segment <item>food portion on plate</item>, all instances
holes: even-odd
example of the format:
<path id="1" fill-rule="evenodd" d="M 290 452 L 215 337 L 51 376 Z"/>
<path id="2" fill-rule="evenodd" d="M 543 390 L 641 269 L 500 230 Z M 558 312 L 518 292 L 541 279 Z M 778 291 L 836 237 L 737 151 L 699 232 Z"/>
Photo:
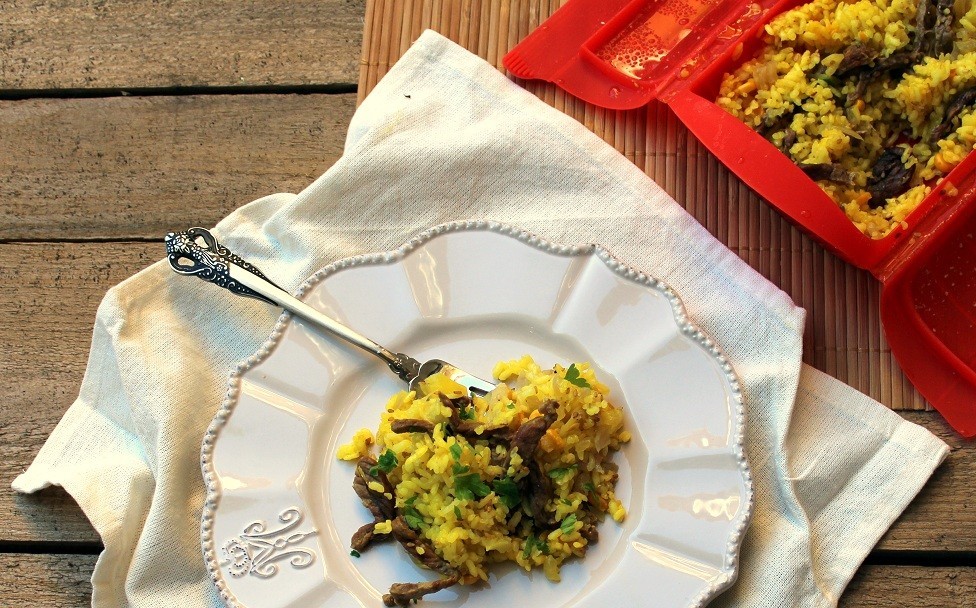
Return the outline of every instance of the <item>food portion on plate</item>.
<path id="1" fill-rule="evenodd" d="M 774 17 L 765 27 L 766 43 L 757 56 L 723 77 L 716 103 L 764 136 L 788 156 L 829 194 L 863 233 L 872 238 L 882 238 L 909 215 L 936 186 L 952 194 L 955 186 L 943 179 L 976 145 L 976 5 L 970 0 L 815 0 Z"/>
<path id="2" fill-rule="evenodd" d="M 487 395 L 470 397 L 464 388 L 439 373 L 429 378 L 415 391 L 397 393 L 386 404 L 375 437 L 369 429 L 360 429 L 336 454 L 342 460 L 356 461 L 353 488 L 373 518 L 352 535 L 352 555 L 356 557 L 375 542 L 396 540 L 415 562 L 442 575 L 430 582 L 393 584 L 383 599 L 386 606 L 405 606 L 425 595 L 453 585 L 487 581 L 490 564 L 511 561 L 527 571 L 541 567 L 549 581 L 559 582 L 561 563 L 572 557 L 583 557 L 589 545 L 598 539 L 597 526 L 607 514 L 618 523 L 626 517 L 625 509 L 613 492 L 618 476 L 612 455 L 630 439 L 622 410 L 607 401 L 609 389 L 597 380 L 591 367 L 583 362 L 542 370 L 531 357 L 497 363 L 493 373 L 500 385 Z"/>

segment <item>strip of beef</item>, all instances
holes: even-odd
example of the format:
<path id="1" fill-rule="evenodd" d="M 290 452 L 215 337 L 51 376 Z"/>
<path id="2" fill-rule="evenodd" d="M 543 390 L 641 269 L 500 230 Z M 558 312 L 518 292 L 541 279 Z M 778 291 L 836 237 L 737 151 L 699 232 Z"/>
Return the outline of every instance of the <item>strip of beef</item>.
<path id="1" fill-rule="evenodd" d="M 557 418 L 557 402 L 548 399 L 540 408 L 541 416 L 529 420 L 521 425 L 515 433 L 511 442 L 511 450 L 517 450 L 524 463 L 529 461 L 534 454 L 542 437 Z"/>
<path id="2" fill-rule="evenodd" d="M 914 167 L 907 167 L 902 161 L 903 148 L 899 146 L 893 146 L 884 149 L 872 168 L 872 176 L 868 179 L 867 190 L 873 195 L 868 204 L 873 208 L 883 207 L 888 199 L 900 195 L 906 190 L 914 174 Z"/>
<path id="3" fill-rule="evenodd" d="M 386 496 L 385 494 L 394 495 L 394 488 L 383 471 L 377 471 L 377 475 L 372 475 L 370 470 L 378 464 L 371 456 L 364 456 L 357 463 L 353 483 L 353 488 L 366 508 L 370 510 L 376 521 L 382 521 L 393 518 L 396 514 L 394 499 Z M 370 481 L 377 481 L 384 487 L 383 492 L 379 492 L 369 487 Z"/>
<path id="4" fill-rule="evenodd" d="M 396 583 L 390 586 L 390 593 L 383 595 L 383 601 L 386 606 L 390 607 L 397 606 L 404 607 L 408 606 L 413 602 L 417 602 L 425 595 L 436 592 L 454 585 L 458 582 L 459 576 L 443 578 L 428 582 L 408 583 Z"/>
<path id="5" fill-rule="evenodd" d="M 392 522 L 392 535 L 408 552 L 414 559 L 427 568 L 441 573 L 445 577 L 434 581 L 413 583 L 398 583 L 391 585 L 390 592 L 382 597 L 386 606 L 408 606 L 411 602 L 415 602 L 425 595 L 451 586 L 460 581 L 460 572 L 437 554 L 433 546 L 427 540 L 420 537 L 406 522 L 402 516 L 397 516 Z"/>
<path id="6" fill-rule="evenodd" d="M 914 49 L 922 55 L 929 54 L 935 45 L 935 27 L 937 20 L 937 8 L 935 4 L 932 0 L 919 0 L 916 15 Z"/>
<path id="7" fill-rule="evenodd" d="M 790 128 L 786 128 L 784 132 L 783 138 L 780 145 L 782 151 L 788 155 L 790 150 L 796 143 L 798 139 L 797 132 Z"/>
<path id="8" fill-rule="evenodd" d="M 391 421 L 391 430 L 395 433 L 411 433 L 415 432 L 431 434 L 433 432 L 435 425 L 429 421 L 418 419 L 399 419 Z"/>
<path id="9" fill-rule="evenodd" d="M 553 489 L 551 480 L 537 460 L 531 459 L 526 462 L 528 473 L 520 482 L 520 492 L 531 516 L 539 527 L 551 524 L 545 516 L 545 508 L 553 496 Z"/>
<path id="10" fill-rule="evenodd" d="M 493 427 L 487 427 L 482 423 L 475 420 L 465 420 L 461 418 L 461 412 L 473 406 L 469 396 L 463 396 L 452 399 L 440 392 L 439 396 L 443 404 L 451 410 L 450 425 L 455 434 L 464 436 L 469 439 L 506 439 L 510 433 L 509 427 L 504 425 Z M 480 435 L 476 431 L 477 427 L 484 427 Z"/>
<path id="11" fill-rule="evenodd" d="M 878 57 L 877 51 L 861 43 L 854 43 L 845 49 L 842 60 L 838 65 L 834 73 L 837 76 L 843 76 L 857 69 L 867 66 Z"/>
<path id="12" fill-rule="evenodd" d="M 381 541 L 388 540 L 391 536 L 384 534 L 374 534 L 374 528 L 376 521 L 361 526 L 354 534 L 351 541 L 351 549 L 361 552 L 364 551 L 375 541 Z"/>
<path id="13" fill-rule="evenodd" d="M 372 475 L 370 471 L 378 462 L 370 456 L 364 456 L 357 463 L 353 481 L 353 488 L 363 504 L 373 516 L 374 521 L 359 528 L 354 534 L 351 541 L 351 548 L 357 551 L 363 551 L 376 539 L 382 539 L 384 535 L 374 535 L 373 528 L 375 523 L 393 518 L 396 514 L 394 498 L 388 498 L 385 494 L 394 495 L 394 490 L 385 473 L 378 470 L 376 476 Z M 384 487 L 384 492 L 379 492 L 369 487 L 369 481 L 378 481 Z"/>
<path id="14" fill-rule="evenodd" d="M 795 113 L 795 107 L 785 113 L 778 116 L 765 115 L 759 126 L 755 130 L 761 135 L 768 138 L 775 132 L 788 128 L 792 121 Z"/>
<path id="15" fill-rule="evenodd" d="M 944 117 L 941 123 L 933 130 L 931 140 L 935 142 L 944 138 L 950 134 L 953 130 L 954 122 L 961 112 L 976 101 L 976 86 L 958 92 L 950 102 L 946 109 Z"/>
<path id="16" fill-rule="evenodd" d="M 954 0 L 936 0 L 936 20 L 934 26 L 934 41 L 931 55 L 936 55 L 951 52 L 954 40 L 954 34 L 952 29 L 954 12 L 953 11 Z"/>
<path id="17" fill-rule="evenodd" d="M 453 576 L 458 574 L 457 570 L 437 554 L 432 544 L 421 536 L 408 525 L 403 517 L 399 515 L 392 520 L 392 535 L 407 551 L 412 557 L 425 567 L 447 576 Z"/>
<path id="18" fill-rule="evenodd" d="M 824 180 L 849 185 L 854 184 L 854 175 L 850 172 L 835 164 L 825 163 L 820 163 L 816 164 L 798 164 L 799 168 L 812 179 L 818 181 Z"/>

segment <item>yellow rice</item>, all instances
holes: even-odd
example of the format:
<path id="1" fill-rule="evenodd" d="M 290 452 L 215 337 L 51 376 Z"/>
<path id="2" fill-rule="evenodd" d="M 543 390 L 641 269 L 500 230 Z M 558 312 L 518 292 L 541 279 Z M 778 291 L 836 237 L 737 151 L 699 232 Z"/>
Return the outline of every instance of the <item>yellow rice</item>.
<path id="1" fill-rule="evenodd" d="M 527 571 L 540 566 L 550 580 L 559 581 L 560 566 L 567 558 L 584 556 L 588 542 L 580 533 L 587 511 L 609 515 L 618 522 L 625 518 L 625 509 L 615 495 L 616 468 L 611 462 L 614 452 L 631 437 L 624 427 L 623 411 L 607 402 L 608 388 L 597 380 L 591 368 L 585 363 L 573 364 L 581 379 L 574 384 L 566 379 L 567 369 L 557 364 L 552 370 L 542 370 L 530 357 L 498 363 L 493 372 L 500 385 L 483 398 L 474 397 L 475 419 L 487 428 L 506 425 L 515 430 L 522 422 L 539 415 L 539 407 L 548 400 L 556 400 L 558 416 L 540 442 L 535 456 L 553 481 L 554 496 L 545 509 L 559 525 L 540 538 L 531 533 L 529 511 L 520 503 L 511 512 L 494 491 L 479 499 L 465 500 L 455 496 L 454 479 L 455 465 L 466 467 L 488 483 L 508 475 L 518 482 L 528 473 L 515 449 L 508 470 L 491 461 L 492 447 L 484 440 L 472 441 L 447 431 L 451 410 L 443 404 L 437 393 L 453 398 L 466 394 L 465 389 L 440 374 L 429 378 L 419 392 L 399 392 L 388 401 L 374 438 L 369 429 L 362 429 L 336 453 L 341 460 L 356 460 L 371 453 L 374 443 L 382 454 L 389 449 L 396 455 L 397 467 L 386 475 L 395 488 L 398 513 L 409 505 L 424 519 L 418 532 L 434 546 L 438 554 L 462 573 L 462 582 L 486 581 L 490 563 L 512 561 Z M 436 424 L 433 433 L 393 433 L 390 423 L 398 419 L 422 419 Z M 388 521 L 375 527 L 376 532 L 389 533 Z M 502 445 L 493 449 L 508 452 Z"/>
<path id="2" fill-rule="evenodd" d="M 929 143 L 934 128 L 942 121 L 945 107 L 955 94 L 976 84 L 976 9 L 970 0 L 956 2 L 953 11 L 954 46 L 950 53 L 925 58 L 899 76 L 885 75 L 873 80 L 862 97 L 863 103 L 846 107 L 845 98 L 855 90 L 855 78 L 846 78 L 839 90 L 832 79 L 847 47 L 857 43 L 874 50 L 882 58 L 911 45 L 918 0 L 815 0 L 775 17 L 765 26 L 766 44 L 759 55 L 723 78 L 716 103 L 755 129 L 781 116 L 798 137 L 785 152 L 798 164 L 835 163 L 853 174 L 852 186 L 824 180 L 818 182 L 863 233 L 873 238 L 882 238 L 906 219 L 938 182 L 970 152 L 976 143 L 976 114 L 971 106 L 962 112 L 954 130 L 940 141 Z M 902 161 L 915 168 L 908 190 L 873 209 L 869 204 L 870 194 L 866 189 L 872 166 L 884 147 L 907 140 Z M 784 129 L 767 134 L 772 143 L 783 150 Z"/>

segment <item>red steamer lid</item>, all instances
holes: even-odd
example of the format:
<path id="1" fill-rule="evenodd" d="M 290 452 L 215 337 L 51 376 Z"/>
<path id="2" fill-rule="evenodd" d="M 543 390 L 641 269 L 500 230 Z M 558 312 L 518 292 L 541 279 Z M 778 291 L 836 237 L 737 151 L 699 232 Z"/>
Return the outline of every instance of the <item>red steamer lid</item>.
<path id="1" fill-rule="evenodd" d="M 891 350 L 911 381 L 956 430 L 966 437 L 976 436 L 976 280 L 969 271 L 976 256 L 976 155 L 970 153 L 900 226 L 881 239 L 871 239 L 860 232 L 831 198 L 785 155 L 763 137 L 714 103 L 722 77 L 756 54 L 763 45 L 764 25 L 773 17 L 804 2 L 794 0 L 570 0 L 505 56 L 504 64 L 516 77 L 550 81 L 581 99 L 609 109 L 632 109 L 657 99 L 669 105 L 679 118 L 728 168 L 789 219 L 806 230 L 837 255 L 855 266 L 869 270 L 882 281 L 882 321 Z"/>

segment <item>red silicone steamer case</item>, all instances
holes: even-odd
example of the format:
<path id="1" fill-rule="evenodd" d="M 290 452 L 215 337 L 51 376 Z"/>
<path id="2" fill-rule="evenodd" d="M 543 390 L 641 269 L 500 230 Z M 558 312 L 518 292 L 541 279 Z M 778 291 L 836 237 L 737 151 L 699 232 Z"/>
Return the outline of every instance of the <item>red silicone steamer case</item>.
<path id="1" fill-rule="evenodd" d="M 971 154 L 947 176 L 901 225 L 880 240 L 864 236 L 820 187 L 763 137 L 714 104 L 722 77 L 755 55 L 764 43 L 764 26 L 773 16 L 802 4 L 803 0 L 570 0 L 504 58 L 504 65 L 518 78 L 548 80 L 585 101 L 611 109 L 633 109 L 656 99 L 669 105 L 676 115 L 727 167 L 790 220 L 802 227 L 842 259 L 875 275 L 882 282 L 881 313 L 887 341 L 908 378 L 959 433 L 966 437 L 976 436 L 976 276 L 972 269 L 976 254 L 976 154 Z"/>

